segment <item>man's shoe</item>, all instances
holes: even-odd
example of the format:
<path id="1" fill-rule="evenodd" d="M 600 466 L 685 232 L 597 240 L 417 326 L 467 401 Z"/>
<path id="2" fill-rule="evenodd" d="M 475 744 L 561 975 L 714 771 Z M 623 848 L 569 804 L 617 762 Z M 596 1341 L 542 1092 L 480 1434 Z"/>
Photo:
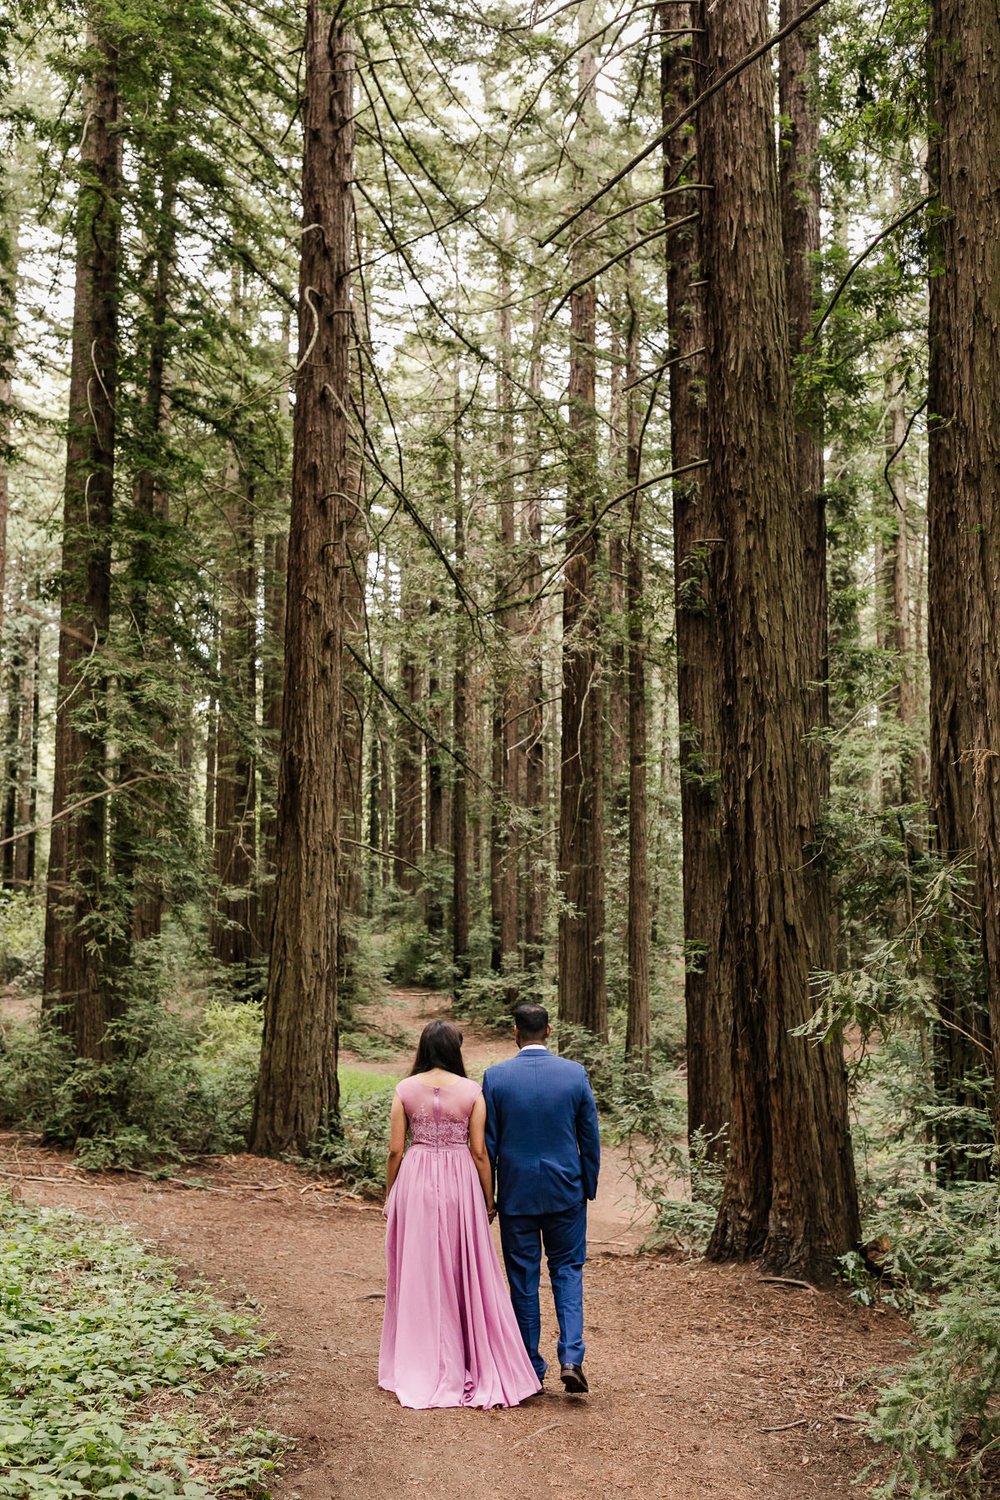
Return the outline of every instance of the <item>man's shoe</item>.
<path id="1" fill-rule="evenodd" d="M 563 1364 L 560 1368 L 560 1376 L 567 1394 L 583 1394 L 589 1392 L 589 1386 L 581 1366 Z"/>

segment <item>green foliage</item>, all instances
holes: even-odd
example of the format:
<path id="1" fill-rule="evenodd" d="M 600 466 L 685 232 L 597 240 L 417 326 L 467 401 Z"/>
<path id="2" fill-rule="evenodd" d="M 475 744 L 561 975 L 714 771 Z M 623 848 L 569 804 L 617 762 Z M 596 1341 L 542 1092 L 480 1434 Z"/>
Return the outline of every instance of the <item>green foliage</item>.
<path id="1" fill-rule="evenodd" d="M 385 1187 L 391 1104 L 396 1080 L 375 1075 L 356 1074 L 355 1078 L 347 1077 L 341 1102 L 340 1128 L 325 1135 L 319 1142 L 308 1164 L 338 1176 L 359 1193 L 379 1195 Z"/>
<path id="2" fill-rule="evenodd" d="M 161 975 L 152 954 L 148 971 L 139 970 L 124 1014 L 110 1029 L 111 1060 L 100 1063 L 73 1058 L 65 1039 L 48 1015 L 33 1024 L 9 1025 L 4 1032 L 0 1049 L 0 1117 L 7 1123 L 40 1131 L 50 1140 L 75 1145 L 80 1163 L 95 1169 L 242 1149 L 249 1124 L 258 1066 L 262 1018 L 259 1004 L 210 1001 L 198 1016 L 175 1010 L 160 990 Z"/>
<path id="3" fill-rule="evenodd" d="M 922 1346 L 883 1393 L 870 1425 L 872 1435 L 895 1451 L 898 1460 L 892 1477 L 877 1493 L 883 1497 L 906 1493 L 913 1500 L 957 1500 L 958 1496 L 979 1496 L 988 1475 L 996 1473 L 995 1456 L 1000 1443 L 1000 1236 L 994 1202 L 989 1227 L 963 1246 L 947 1262 L 947 1283 L 938 1300 L 915 1315 L 915 1331 Z"/>
<path id="4" fill-rule="evenodd" d="M 438 989 L 449 989 L 458 977 L 452 958 L 450 940 L 445 932 L 433 933 L 428 930 L 426 920 L 412 909 L 412 903 L 405 903 L 399 914 L 388 918 L 388 938 L 384 958 L 386 975 L 391 983 L 403 986 L 420 986 Z"/>
<path id="5" fill-rule="evenodd" d="M 231 1312 L 201 1290 L 180 1287 L 171 1271 L 120 1229 L 96 1226 L 76 1216 L 18 1205 L 5 1195 L 0 1198 L 0 1338 L 5 1354 L 0 1366 L 0 1495 L 5 1500 L 150 1500 L 176 1496 L 191 1500 L 217 1500 L 236 1495 L 265 1495 L 264 1483 L 276 1471 L 283 1440 L 263 1431 L 238 1432 L 199 1416 L 189 1402 L 211 1380 L 224 1379 L 261 1355 L 264 1346 L 248 1317 Z M 151 1414 L 149 1396 L 163 1390 L 173 1398 Z"/>
<path id="6" fill-rule="evenodd" d="M 0 983 L 16 982 L 22 989 L 31 990 L 40 985 L 44 953 L 44 906 L 25 892 L 4 892 L 0 902 Z"/>

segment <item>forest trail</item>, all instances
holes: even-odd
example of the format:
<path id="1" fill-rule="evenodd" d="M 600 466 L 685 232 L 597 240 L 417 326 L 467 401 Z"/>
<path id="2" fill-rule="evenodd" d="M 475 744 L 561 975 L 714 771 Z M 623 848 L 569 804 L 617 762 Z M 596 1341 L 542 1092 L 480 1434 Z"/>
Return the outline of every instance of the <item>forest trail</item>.
<path id="1" fill-rule="evenodd" d="M 296 1440 L 276 1500 L 388 1500 L 411 1495 L 426 1500 L 593 1500 L 614 1496 L 683 1500 L 856 1500 L 852 1479 L 876 1455 L 850 1419 L 864 1401 L 853 1389 L 865 1372 L 898 1358 L 903 1324 L 887 1310 L 856 1308 L 842 1293 L 817 1293 L 764 1282 L 755 1270 L 636 1255 L 631 1250 L 639 1235 L 615 1157 L 592 1226 L 586 1293 L 590 1398 L 569 1398 L 550 1390 L 512 1411 L 411 1413 L 374 1384 L 384 1285 L 383 1222 L 379 1208 L 273 1162 L 241 1155 L 199 1163 L 166 1182 L 122 1174 L 85 1175 L 64 1155 L 28 1145 L 24 1136 L 0 1136 L 0 1170 L 28 1198 L 120 1221 L 233 1300 L 251 1299 L 275 1338 L 267 1368 L 277 1377 L 237 1420 L 276 1428 Z M 381 1019 L 406 1035 L 443 1001 L 427 992 L 395 992 Z M 465 1026 L 467 1059 L 473 1071 L 507 1050 L 504 1040 Z M 543 1299 L 543 1346 L 555 1352 L 555 1317 Z M 396 1062 L 368 1064 L 350 1058 L 350 1066 L 398 1073 Z"/>

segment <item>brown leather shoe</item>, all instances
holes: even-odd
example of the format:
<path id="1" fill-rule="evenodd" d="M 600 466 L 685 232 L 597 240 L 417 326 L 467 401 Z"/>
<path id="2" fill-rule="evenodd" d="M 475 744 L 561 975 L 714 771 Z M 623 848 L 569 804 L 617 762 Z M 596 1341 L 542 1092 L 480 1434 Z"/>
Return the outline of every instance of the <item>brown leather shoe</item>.
<path id="1" fill-rule="evenodd" d="M 560 1368 L 560 1376 L 567 1394 L 583 1394 L 589 1392 L 589 1386 L 581 1366 L 562 1364 Z"/>

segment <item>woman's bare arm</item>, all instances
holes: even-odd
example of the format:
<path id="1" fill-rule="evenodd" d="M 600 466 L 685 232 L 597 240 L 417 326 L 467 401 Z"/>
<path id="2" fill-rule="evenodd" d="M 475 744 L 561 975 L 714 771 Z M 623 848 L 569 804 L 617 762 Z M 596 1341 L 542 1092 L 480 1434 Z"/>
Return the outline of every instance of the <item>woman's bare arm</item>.
<path id="1" fill-rule="evenodd" d="M 473 1108 L 470 1120 L 470 1148 L 481 1183 L 488 1213 L 491 1220 L 495 1217 L 496 1212 L 493 1191 L 492 1168 L 485 1143 L 486 1107 L 484 1097 L 480 1094 Z"/>
<path id="2" fill-rule="evenodd" d="M 390 1138 L 386 1169 L 386 1202 L 396 1178 L 404 1155 L 406 1134 L 406 1116 L 403 1104 L 398 1094 L 394 1094 L 392 1103 L 390 1123 Z"/>

